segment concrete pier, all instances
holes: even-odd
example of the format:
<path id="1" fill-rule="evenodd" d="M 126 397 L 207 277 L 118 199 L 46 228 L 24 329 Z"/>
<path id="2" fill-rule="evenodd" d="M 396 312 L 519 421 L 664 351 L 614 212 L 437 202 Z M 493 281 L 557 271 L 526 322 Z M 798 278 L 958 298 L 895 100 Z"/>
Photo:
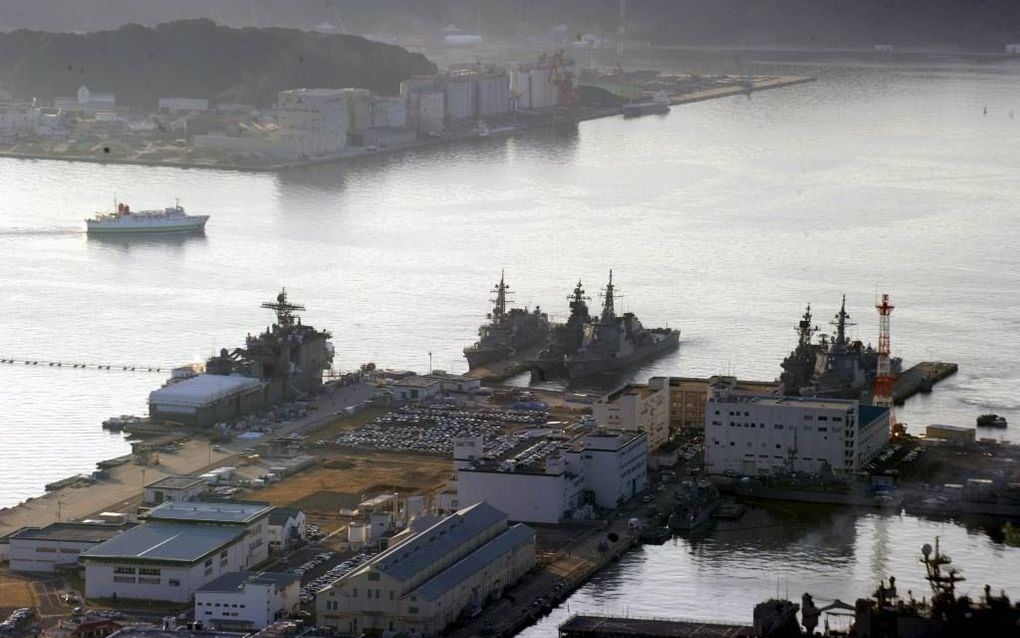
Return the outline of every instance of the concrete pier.
<path id="1" fill-rule="evenodd" d="M 893 397 L 895 405 L 902 405 L 906 399 L 918 393 L 929 393 L 935 384 L 958 372 L 958 365 L 954 363 L 936 362 L 927 361 L 919 363 L 902 373 L 893 388 Z"/>

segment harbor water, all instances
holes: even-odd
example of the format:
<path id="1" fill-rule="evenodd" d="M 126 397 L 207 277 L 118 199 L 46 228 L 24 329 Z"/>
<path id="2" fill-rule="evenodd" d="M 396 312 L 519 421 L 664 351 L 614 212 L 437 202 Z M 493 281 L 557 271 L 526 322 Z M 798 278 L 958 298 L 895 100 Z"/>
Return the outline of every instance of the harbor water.
<path id="1" fill-rule="evenodd" d="M 809 301 L 823 328 L 846 292 L 855 338 L 877 343 L 876 291 L 892 294 L 892 349 L 908 365 L 923 360 L 957 361 L 961 372 L 899 410 L 914 431 L 931 422 L 973 426 L 976 415 L 995 411 L 1020 426 L 1020 318 L 1020 224 L 1016 223 L 1020 137 L 1020 59 L 788 57 L 765 53 L 710 59 L 719 71 L 818 75 L 812 84 L 677 107 L 667 116 L 601 119 L 573 126 L 272 174 L 0 159 L 0 358 L 166 367 L 199 361 L 270 324 L 271 315 L 257 306 L 286 286 L 293 301 L 307 305 L 304 322 L 333 331 L 340 370 L 372 360 L 383 367 L 426 369 L 466 370 L 460 349 L 472 342 L 489 306 L 489 291 L 504 268 L 518 305 L 541 306 L 556 318 L 567 315 L 566 297 L 579 277 L 596 294 L 613 267 L 619 310 L 634 311 L 646 325 L 681 328 L 680 350 L 633 372 L 634 380 L 662 374 L 773 379 L 797 339 L 793 328 Z M 628 557 L 574 597 L 613 612 L 636 603 L 634 583 L 674 582 L 676 588 L 633 613 L 700 615 L 707 591 L 733 621 L 747 619 L 749 601 L 771 593 L 773 574 L 790 574 L 790 587 L 851 600 L 893 570 L 900 579 L 916 578 L 915 547 L 939 532 L 975 582 L 1013 587 L 1020 567 L 1018 556 L 979 530 L 899 516 L 845 514 L 772 542 L 753 534 L 647 549 Z M 109 415 L 145 413 L 147 396 L 166 374 L 0 364 L 1 507 L 42 492 L 43 486 L 129 449 L 123 439 L 99 429 Z M 138 209 L 168 206 L 177 198 L 191 212 L 212 214 L 204 237 L 86 238 L 82 218 L 113 205 L 114 197 Z M 705 66 L 685 52 L 667 60 L 670 70 Z M 1020 440 L 1015 426 L 995 436 Z"/>

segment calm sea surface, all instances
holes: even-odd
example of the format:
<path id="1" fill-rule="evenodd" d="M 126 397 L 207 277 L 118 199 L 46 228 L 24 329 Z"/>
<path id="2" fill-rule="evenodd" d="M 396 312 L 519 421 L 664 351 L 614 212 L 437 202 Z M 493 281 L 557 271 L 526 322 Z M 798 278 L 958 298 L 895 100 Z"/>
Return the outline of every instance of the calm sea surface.
<path id="1" fill-rule="evenodd" d="M 383 366 L 426 370 L 431 350 L 436 368 L 464 371 L 460 349 L 471 342 L 488 306 L 488 291 L 504 268 L 520 305 L 540 305 L 556 317 L 566 315 L 566 296 L 579 276 L 595 298 L 611 267 L 623 296 L 617 307 L 635 312 L 646 324 L 681 328 L 680 351 L 634 373 L 637 380 L 656 374 L 705 375 L 723 373 L 771 380 L 796 339 L 793 327 L 809 301 L 824 326 L 845 292 L 857 338 L 877 343 L 876 291 L 893 295 L 892 349 L 908 365 L 927 358 L 958 362 L 960 373 L 899 411 L 900 418 L 918 430 L 928 423 L 972 424 L 977 414 L 994 410 L 1020 425 L 1020 223 L 1020 88 L 1020 61 L 904 58 L 880 66 L 871 58 L 796 60 L 758 53 L 755 70 L 818 75 L 814 84 L 679 107 L 668 116 L 592 121 L 568 128 L 274 175 L 0 159 L 0 356 L 122 365 L 171 366 L 199 360 L 270 324 L 271 315 L 257 306 L 285 285 L 295 301 L 306 304 L 305 322 L 333 331 L 341 369 L 372 360 Z M 916 577 L 916 545 L 941 533 L 980 584 L 986 575 L 1020 595 L 1020 550 L 1006 550 L 979 531 L 909 518 L 841 514 L 767 538 L 755 533 L 718 534 L 703 542 L 643 550 L 576 595 L 577 604 L 643 613 L 691 613 L 711 599 L 733 619 L 746 619 L 749 601 L 774 591 L 774 575 L 790 574 L 791 594 L 807 588 L 852 600 L 893 568 L 900 579 Z M 118 413 L 144 413 L 147 395 L 166 375 L 0 365 L 0 506 L 40 493 L 43 486 L 129 449 L 121 438 L 101 431 L 100 420 Z M 138 209 L 180 203 L 212 216 L 205 237 L 128 241 L 85 238 L 81 219 L 112 204 L 114 196 Z M 672 587 L 663 594 L 621 597 L 637 581 Z M 712 59 L 718 70 L 741 70 L 754 56 Z M 668 68 L 707 67 L 684 52 Z"/>

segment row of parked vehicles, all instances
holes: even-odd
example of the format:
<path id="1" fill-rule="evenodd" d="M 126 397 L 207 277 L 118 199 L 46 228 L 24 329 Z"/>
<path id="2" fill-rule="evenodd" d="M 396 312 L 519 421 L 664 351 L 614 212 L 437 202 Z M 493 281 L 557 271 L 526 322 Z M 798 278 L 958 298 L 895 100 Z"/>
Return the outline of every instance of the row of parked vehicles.
<path id="1" fill-rule="evenodd" d="M 300 600 L 302 604 L 307 604 L 313 601 L 317 592 L 366 563 L 374 555 L 370 552 L 361 552 L 336 565 L 320 576 L 301 588 Z M 325 556 L 321 562 L 328 560 L 335 554 L 331 552 L 324 552 L 311 561 L 317 560 Z"/>
<path id="2" fill-rule="evenodd" d="M 28 622 L 34 614 L 33 610 L 29 608 L 20 608 L 12 612 L 10 616 L 2 622 L 0 622 L 0 634 L 12 634 Z"/>

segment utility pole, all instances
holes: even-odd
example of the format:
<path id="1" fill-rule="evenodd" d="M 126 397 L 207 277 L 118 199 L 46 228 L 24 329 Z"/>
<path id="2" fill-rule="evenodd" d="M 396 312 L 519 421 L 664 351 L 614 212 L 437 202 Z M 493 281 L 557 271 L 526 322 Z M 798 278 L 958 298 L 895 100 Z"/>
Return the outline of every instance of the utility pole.
<path id="1" fill-rule="evenodd" d="M 626 0 L 620 0 L 619 7 L 619 16 L 616 49 L 616 68 L 618 74 L 622 74 L 622 60 L 624 45 L 624 41 L 626 34 Z"/>

